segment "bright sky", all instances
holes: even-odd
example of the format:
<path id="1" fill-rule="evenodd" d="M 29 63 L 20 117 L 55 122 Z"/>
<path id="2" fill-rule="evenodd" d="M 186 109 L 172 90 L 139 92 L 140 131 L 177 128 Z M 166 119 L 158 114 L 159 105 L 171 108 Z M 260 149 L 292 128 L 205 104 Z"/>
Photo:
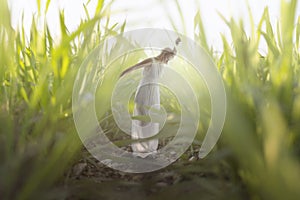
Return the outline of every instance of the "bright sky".
<path id="1" fill-rule="evenodd" d="M 196 13 L 197 8 L 200 8 L 209 44 L 220 50 L 222 46 L 221 42 L 220 33 L 229 35 L 229 31 L 224 23 L 219 16 L 218 11 L 228 19 L 231 15 L 235 18 L 242 18 L 246 20 L 245 25 L 249 27 L 248 18 L 247 5 L 246 0 L 178 0 L 178 1 L 183 12 L 186 30 L 181 26 L 180 14 L 178 12 L 175 1 L 165 0 L 147 0 L 142 1 L 132 0 L 115 0 L 112 6 L 112 16 L 111 23 L 119 22 L 121 23 L 126 19 L 127 23 L 126 30 L 132 30 L 138 28 L 159 28 L 172 29 L 169 18 L 170 16 L 178 26 L 181 33 L 185 33 L 192 38 L 193 36 L 193 19 Z M 88 2 L 83 0 L 52 0 L 46 18 L 52 32 L 55 36 L 59 36 L 58 10 L 64 8 L 67 27 L 71 31 L 75 29 L 80 22 L 80 19 L 86 17 L 82 4 Z M 37 14 L 37 7 L 36 0 L 8 0 L 13 14 L 12 22 L 14 27 L 16 27 L 22 16 L 24 12 L 25 29 L 29 32 L 32 14 Z M 257 25 L 265 6 L 269 7 L 271 20 L 274 24 L 278 20 L 280 11 L 280 0 L 248 0 L 251 9 Z M 93 14 L 97 0 L 91 0 L 88 7 L 89 12 Z M 300 14 L 300 5 L 298 4 L 297 14 Z M 41 0 L 43 6 L 47 0 Z M 106 3 L 110 2 L 107 0 Z"/>

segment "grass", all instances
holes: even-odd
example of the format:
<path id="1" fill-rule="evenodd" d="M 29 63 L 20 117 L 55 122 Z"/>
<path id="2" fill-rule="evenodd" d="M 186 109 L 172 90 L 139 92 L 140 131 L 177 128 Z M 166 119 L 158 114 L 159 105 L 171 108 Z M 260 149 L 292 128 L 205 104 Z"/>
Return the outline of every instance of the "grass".
<path id="1" fill-rule="evenodd" d="M 224 80 L 228 98 L 228 111 L 225 125 L 221 139 L 210 158 L 192 163 L 192 167 L 186 169 L 184 160 L 189 158 L 189 152 L 183 155 L 181 160 L 166 170 L 180 171 L 185 178 L 191 173 L 207 171 L 210 167 L 219 169 L 212 173 L 220 176 L 231 170 L 230 181 L 233 185 L 233 189 L 244 188 L 247 192 L 237 198 L 248 199 L 298 199 L 300 192 L 299 188 L 300 172 L 299 160 L 300 152 L 300 66 L 299 62 L 300 28 L 300 18 L 295 19 L 296 0 L 281 1 L 281 16 L 277 26 L 273 27 L 270 22 L 268 7 L 263 13 L 260 21 L 256 27 L 249 11 L 252 33 L 247 36 L 242 22 L 222 17 L 230 30 L 232 44 L 223 35 L 223 52 L 217 55 L 206 41 L 205 28 L 201 20 L 201 12 L 197 13 L 194 20 L 195 30 L 195 38 L 213 58 Z M 65 25 L 63 12 L 60 13 L 61 40 L 55 43 L 46 24 L 42 30 L 38 30 L 35 23 L 37 19 L 33 18 L 29 40 L 26 39 L 22 25 L 16 30 L 12 29 L 10 23 L 10 13 L 5 0 L 0 1 L 0 154 L 0 192 L 2 199 L 18 199 L 65 198 L 76 190 L 65 188 L 66 174 L 82 156 L 85 160 L 89 157 L 81 153 L 81 144 L 77 135 L 72 117 L 72 88 L 78 68 L 89 52 L 106 38 L 123 32 L 126 26 L 124 22 L 111 25 L 109 21 L 109 6 L 104 8 L 103 1 L 99 1 L 94 14 L 83 20 L 77 30 L 70 33 Z M 182 187 L 197 191 L 192 185 L 184 185 L 185 180 L 164 191 L 161 195 L 167 197 L 172 195 Z M 199 185 L 212 193 L 220 194 L 218 183 L 210 180 Z M 263 39 L 267 44 L 268 50 L 265 56 L 259 54 L 259 45 Z M 104 102 L 98 114 L 99 118 L 103 118 L 110 108 Z M 116 80 L 120 73 L 121 69 L 110 72 L 109 79 Z M 106 96 L 110 95 L 109 87 L 113 83 L 108 81 L 106 87 L 100 95 Z M 204 180 L 196 176 L 187 178 L 194 180 L 190 184 L 196 184 Z M 100 186 L 90 182 L 80 188 Z M 134 63 L 140 59 L 136 56 L 131 58 L 128 62 Z M 79 197 L 86 198 L 91 194 L 82 192 Z M 199 138 L 190 151 L 196 150 Z M 118 179 L 115 184 L 110 182 L 112 188 L 119 184 Z M 202 132 L 208 122 L 202 122 Z M 205 162 L 211 162 L 212 166 L 205 167 Z M 108 128 L 114 130 L 109 120 Z M 182 12 L 177 1 L 178 13 Z M 95 192 L 100 198 L 102 193 Z"/>

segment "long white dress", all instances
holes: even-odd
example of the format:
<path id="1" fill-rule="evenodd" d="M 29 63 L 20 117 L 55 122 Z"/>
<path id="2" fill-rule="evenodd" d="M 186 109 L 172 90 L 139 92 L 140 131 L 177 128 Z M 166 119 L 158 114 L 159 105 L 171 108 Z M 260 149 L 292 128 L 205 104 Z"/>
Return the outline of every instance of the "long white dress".
<path id="1" fill-rule="evenodd" d="M 140 82 L 134 99 L 135 103 L 134 109 L 133 116 L 149 116 L 149 111 L 151 107 L 158 110 L 160 109 L 160 93 L 159 89 L 158 80 L 162 72 L 163 64 L 156 62 L 154 58 L 149 65 L 144 67 L 143 72 L 143 76 Z M 132 133 L 131 135 L 133 139 L 138 139 L 147 138 L 156 135 L 159 131 L 159 123 L 155 122 L 144 121 L 138 120 L 132 120 Z M 158 148 L 158 139 L 151 139 L 144 142 L 136 142 L 131 145 L 134 154 L 143 157 L 145 157 L 150 154 L 155 152 Z"/>

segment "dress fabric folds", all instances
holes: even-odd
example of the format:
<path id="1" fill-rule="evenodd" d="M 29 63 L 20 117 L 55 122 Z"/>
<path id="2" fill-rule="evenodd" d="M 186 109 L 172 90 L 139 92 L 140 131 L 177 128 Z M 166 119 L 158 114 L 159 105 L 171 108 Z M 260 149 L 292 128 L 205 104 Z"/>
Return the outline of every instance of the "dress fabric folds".
<path id="1" fill-rule="evenodd" d="M 139 84 L 134 100 L 135 105 L 134 108 L 133 116 L 149 116 L 149 111 L 151 108 L 156 110 L 160 110 L 160 91 L 159 89 L 158 80 L 162 72 L 163 64 L 155 61 L 154 58 L 150 64 L 144 67 L 143 72 L 143 76 Z M 150 137 L 158 134 L 159 130 L 159 123 L 155 122 L 138 120 L 132 120 L 132 129 L 131 133 L 132 139 L 141 139 Z M 131 145 L 134 154 L 139 155 L 137 156 L 145 157 L 150 154 L 156 152 L 158 148 L 158 139 L 151 139 L 141 142 L 136 142 Z"/>

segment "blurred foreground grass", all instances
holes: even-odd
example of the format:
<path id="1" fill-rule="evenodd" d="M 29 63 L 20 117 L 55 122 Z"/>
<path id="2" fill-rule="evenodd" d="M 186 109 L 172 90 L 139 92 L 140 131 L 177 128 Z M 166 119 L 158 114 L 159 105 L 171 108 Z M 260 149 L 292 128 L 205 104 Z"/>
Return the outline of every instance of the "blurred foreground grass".
<path id="1" fill-rule="evenodd" d="M 60 194 L 65 192 L 64 186 L 59 190 L 54 189 L 64 181 L 64 173 L 77 161 L 80 154 L 81 145 L 74 126 L 71 107 L 72 87 L 78 68 L 85 57 L 93 48 L 106 38 L 124 31 L 125 23 L 120 22 L 120 26 L 110 25 L 107 10 L 103 5 L 103 1 L 99 1 L 93 17 L 83 20 L 76 31 L 69 33 L 65 25 L 63 11 L 60 15 L 61 38 L 58 42 L 52 37 L 46 23 L 43 30 L 38 30 L 33 18 L 29 41 L 24 34 L 24 29 L 12 30 L 10 23 L 10 13 L 5 0 L 0 0 L 0 145 L 0 199 L 42 199 L 48 196 L 55 198 L 62 198 Z M 229 152 L 222 160 L 227 169 L 233 169 L 239 184 L 246 187 L 247 195 L 242 199 L 299 199 L 300 195 L 300 168 L 299 164 L 300 148 L 300 63 L 299 59 L 300 31 L 300 18 L 295 22 L 296 0 L 281 2 L 281 17 L 277 27 L 272 27 L 269 17 L 268 9 L 266 8 L 256 28 L 252 19 L 252 31 L 250 35 L 246 34 L 241 21 L 223 19 L 231 31 L 232 45 L 222 35 L 224 51 L 216 56 L 205 40 L 205 32 L 199 12 L 195 17 L 195 38 L 214 58 L 226 85 L 228 100 L 228 113 L 220 143 L 212 154 L 216 155 Z M 265 40 L 268 47 L 267 55 L 259 55 L 258 50 L 261 40 Z M 172 170 L 184 168 L 179 161 Z M 103 114 L 109 110 L 109 106 L 101 106 Z M 200 161 L 195 161 L 194 167 L 201 168 Z M 114 80 L 119 77 L 119 73 L 110 78 Z M 168 197 L 167 191 L 161 196 Z M 220 192 L 216 186 L 216 193 Z"/>

